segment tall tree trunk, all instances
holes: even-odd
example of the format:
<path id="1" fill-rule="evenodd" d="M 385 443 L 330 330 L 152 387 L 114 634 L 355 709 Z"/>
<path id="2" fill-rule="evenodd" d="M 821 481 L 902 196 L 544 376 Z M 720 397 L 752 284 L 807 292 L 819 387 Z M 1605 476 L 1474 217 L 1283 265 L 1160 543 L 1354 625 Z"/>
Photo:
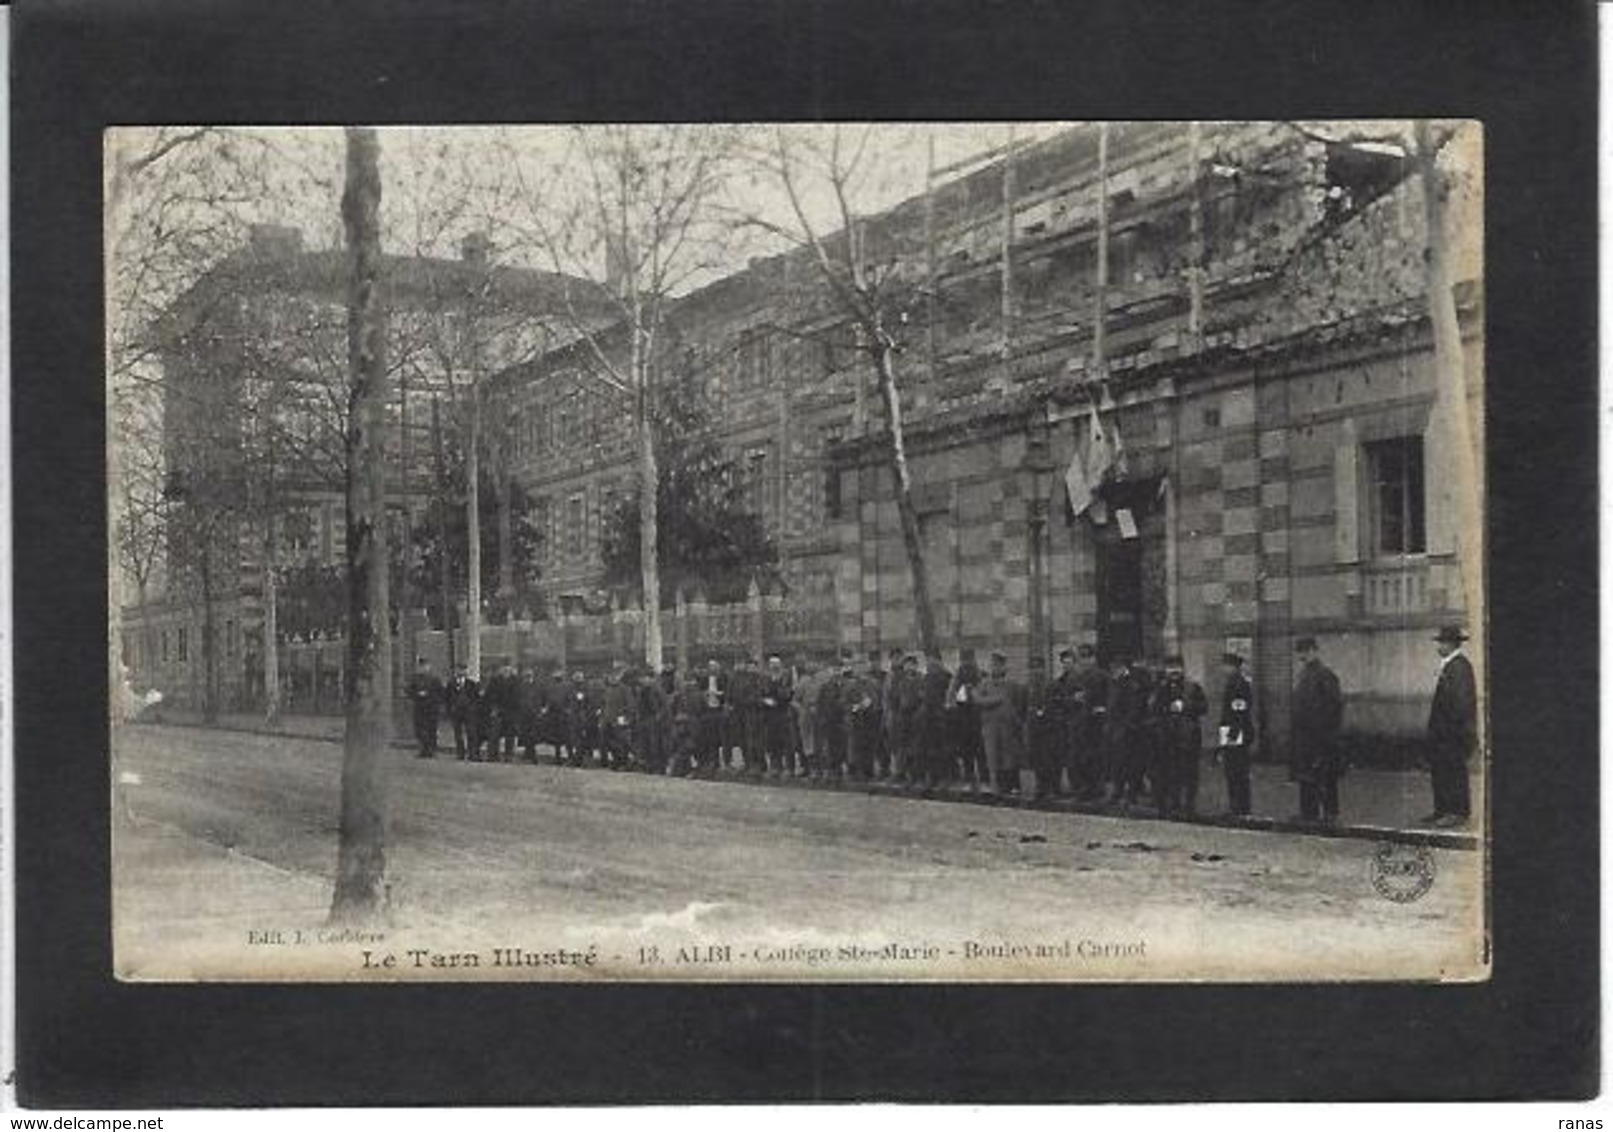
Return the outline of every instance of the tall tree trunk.
<path id="1" fill-rule="evenodd" d="M 203 667 L 203 719 L 207 724 L 216 722 L 218 714 L 215 666 L 212 552 L 210 531 L 206 543 L 202 550 L 201 570 L 203 619 L 201 644 Z"/>
<path id="2" fill-rule="evenodd" d="M 436 513 L 438 521 L 438 552 L 442 627 L 446 636 L 449 671 L 453 670 L 457 661 L 454 640 L 454 621 L 452 599 L 451 553 L 449 543 L 449 510 L 439 400 L 433 396 L 431 416 L 434 469 L 436 484 Z"/>
<path id="3" fill-rule="evenodd" d="M 479 491 L 481 428 L 481 402 L 478 382 L 479 374 L 473 363 L 470 387 L 471 407 L 469 435 L 466 458 L 468 570 L 467 587 L 467 620 L 466 664 L 470 680 L 481 681 L 481 606 L 482 602 L 480 498 Z"/>
<path id="4" fill-rule="evenodd" d="M 1450 485 L 1456 509 L 1455 538 L 1471 635 L 1474 641 L 1472 660 L 1481 673 L 1484 661 L 1482 472 L 1470 416 L 1465 357 L 1454 294 L 1446 205 L 1448 187 L 1437 165 L 1437 149 L 1428 120 L 1418 120 L 1414 127 L 1418 161 L 1422 177 L 1427 233 L 1427 298 L 1433 334 L 1438 409 L 1434 425 L 1444 427 L 1453 463 Z"/>
<path id="5" fill-rule="evenodd" d="M 515 591 L 512 480 L 505 453 L 501 452 L 495 463 L 495 472 L 497 477 L 498 597 L 507 615 L 513 606 Z"/>
<path id="6" fill-rule="evenodd" d="M 897 506 L 911 578 L 916 621 L 921 646 L 926 653 L 939 648 L 918 516 L 913 502 L 911 477 L 907 461 L 899 392 L 897 388 L 890 344 L 882 343 L 876 355 L 880 391 L 885 409 L 890 449 L 890 461 L 895 483 Z"/>
<path id="7" fill-rule="evenodd" d="M 644 630 L 644 661 L 654 671 L 659 671 L 663 658 L 663 644 L 660 620 L 660 591 L 658 535 L 658 466 L 654 445 L 653 428 L 654 400 L 650 380 L 649 360 L 645 355 L 641 333 L 635 329 L 632 346 L 631 371 L 636 379 L 637 403 L 636 409 L 639 476 L 640 561 Z"/>
<path id="8" fill-rule="evenodd" d="M 390 737 L 392 689 L 384 478 L 385 328 L 379 285 L 380 261 L 379 210 L 381 193 L 378 137 L 372 128 L 347 128 L 347 167 L 342 209 L 350 267 L 348 286 L 348 427 L 345 439 L 348 627 L 344 688 L 345 732 L 337 873 L 331 910 L 333 923 L 360 923 L 374 920 L 384 908 L 387 749 Z"/>
<path id="9" fill-rule="evenodd" d="M 266 723 L 272 726 L 279 722 L 281 711 L 281 694 L 279 677 L 278 625 L 276 563 L 276 548 L 273 511 L 266 517 L 265 528 L 262 595 L 264 609 L 262 658 L 264 686 L 264 711 Z"/>

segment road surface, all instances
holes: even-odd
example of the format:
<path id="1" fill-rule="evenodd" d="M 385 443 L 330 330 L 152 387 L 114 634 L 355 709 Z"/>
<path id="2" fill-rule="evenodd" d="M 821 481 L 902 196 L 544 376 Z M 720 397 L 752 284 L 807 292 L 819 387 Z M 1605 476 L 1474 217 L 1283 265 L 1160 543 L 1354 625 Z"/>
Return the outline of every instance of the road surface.
<path id="1" fill-rule="evenodd" d="M 1412 900 L 1388 900 L 1373 883 L 1377 846 L 1367 841 L 996 808 L 790 786 L 678 780 L 606 771 L 416 759 L 399 750 L 392 755 L 387 921 L 370 934 L 334 934 L 322 925 L 334 871 L 341 749 L 337 744 L 189 728 L 124 726 L 115 741 L 114 910 L 118 972 L 126 978 L 831 978 L 1277 979 L 1482 977 L 1481 853 L 1431 850 L 1432 887 Z"/>

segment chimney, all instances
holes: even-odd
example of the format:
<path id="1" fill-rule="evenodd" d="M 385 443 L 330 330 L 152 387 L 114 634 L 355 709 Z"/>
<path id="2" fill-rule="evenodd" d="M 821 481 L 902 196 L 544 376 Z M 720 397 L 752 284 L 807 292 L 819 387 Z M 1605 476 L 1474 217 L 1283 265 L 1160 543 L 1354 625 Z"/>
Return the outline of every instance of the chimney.
<path id="1" fill-rule="evenodd" d="M 302 252 L 302 231 L 294 226 L 267 224 L 252 224 L 249 230 L 250 248 L 262 255 L 275 258 L 288 258 Z"/>
<path id="2" fill-rule="evenodd" d="M 461 243 L 461 254 L 464 262 L 475 267 L 482 268 L 488 264 L 491 242 L 487 233 L 476 231 L 464 236 Z"/>

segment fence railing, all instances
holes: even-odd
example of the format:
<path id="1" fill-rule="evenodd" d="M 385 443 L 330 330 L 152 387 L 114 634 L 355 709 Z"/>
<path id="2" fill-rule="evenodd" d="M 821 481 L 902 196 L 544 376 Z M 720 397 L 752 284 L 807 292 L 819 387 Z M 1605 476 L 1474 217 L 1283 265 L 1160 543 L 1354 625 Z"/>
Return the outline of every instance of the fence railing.
<path id="1" fill-rule="evenodd" d="M 725 604 L 686 602 L 661 610 L 663 655 L 683 670 L 712 656 L 729 662 L 742 655 L 829 656 L 838 648 L 838 616 L 835 607 L 794 607 L 778 597 L 754 595 L 744 602 Z M 643 659 L 645 616 L 640 608 L 625 608 L 590 614 L 566 614 L 550 619 L 482 626 L 481 633 L 482 669 L 486 672 L 505 662 L 525 666 L 601 669 L 617 659 L 635 661 Z M 345 643 L 340 637 L 284 643 L 281 647 L 281 686 L 287 709 L 318 714 L 340 712 Z M 439 675 L 467 658 L 467 632 L 462 627 L 450 633 L 428 627 L 423 611 L 406 612 L 393 642 L 393 670 L 399 691 L 417 656 L 427 657 Z"/>

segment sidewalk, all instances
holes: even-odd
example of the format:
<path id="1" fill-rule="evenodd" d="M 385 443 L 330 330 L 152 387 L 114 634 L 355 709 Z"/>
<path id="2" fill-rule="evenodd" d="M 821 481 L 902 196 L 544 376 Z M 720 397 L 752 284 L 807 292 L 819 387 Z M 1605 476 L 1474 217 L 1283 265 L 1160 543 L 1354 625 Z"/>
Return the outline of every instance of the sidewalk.
<path id="1" fill-rule="evenodd" d="M 1436 830 L 1418 826 L 1416 820 L 1430 810 L 1432 799 L 1427 772 L 1352 769 L 1340 783 L 1340 821 L 1330 828 L 1296 821 L 1297 787 L 1289 781 L 1286 766 L 1260 763 L 1251 768 L 1253 814 L 1245 819 L 1228 816 L 1223 772 L 1206 753 L 1201 762 L 1197 817 L 1185 820 L 1224 826 L 1303 833 L 1321 836 L 1388 840 L 1446 848 L 1477 849 L 1481 839 L 1472 826 L 1468 829 Z M 259 714 L 220 714 L 215 726 L 220 729 L 330 742 L 341 741 L 345 722 L 340 717 L 285 715 L 271 732 Z M 1111 814 L 1119 812 L 1100 804 L 1086 804 L 1063 798 L 1038 803 L 1028 798 L 1008 799 L 959 792 L 936 796 L 946 800 L 976 804 L 1017 806 L 1073 812 Z M 825 785 L 798 780 L 756 779 L 735 776 L 725 780 L 795 786 L 804 789 L 838 789 L 905 797 L 909 792 L 896 785 L 878 782 Z M 169 708 L 157 722 L 183 726 L 201 726 L 199 715 Z M 1151 805 L 1135 806 L 1123 816 L 1143 820 L 1158 820 Z M 393 746 L 401 750 L 413 749 L 412 738 L 394 737 Z M 1475 810 L 1482 810 L 1481 794 L 1474 782 Z M 1031 775 L 1024 774 L 1027 796 Z M 548 748 L 543 746 L 539 757 L 547 757 Z"/>

